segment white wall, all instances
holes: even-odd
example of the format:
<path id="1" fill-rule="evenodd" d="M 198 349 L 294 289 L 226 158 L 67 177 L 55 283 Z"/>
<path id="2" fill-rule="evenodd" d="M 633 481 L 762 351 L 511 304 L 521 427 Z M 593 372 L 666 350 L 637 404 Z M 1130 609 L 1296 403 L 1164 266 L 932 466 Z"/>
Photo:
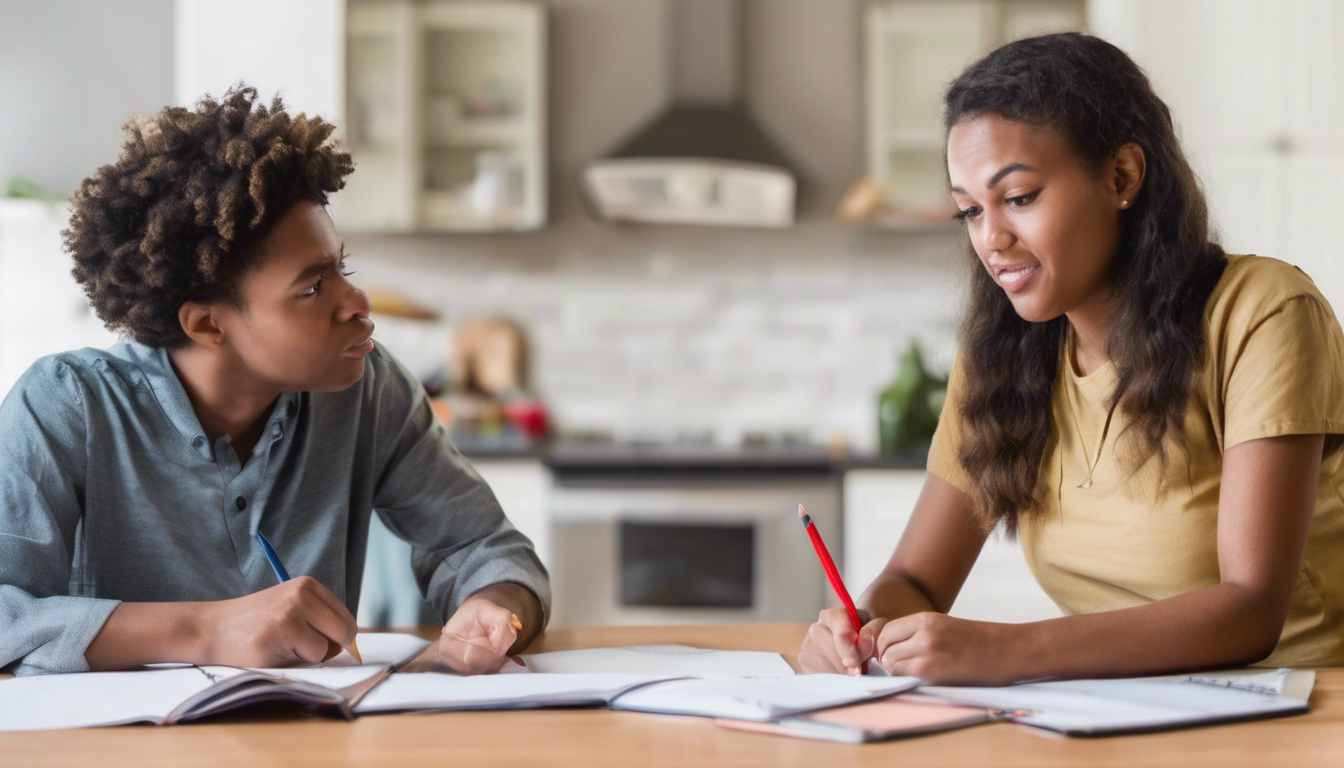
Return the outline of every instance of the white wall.
<path id="1" fill-rule="evenodd" d="M 173 0 L 0 0 L 0 155 L 0 182 L 15 174 L 36 181 L 56 197 L 67 198 L 81 181 L 100 165 L 114 161 L 121 144 L 119 126 L 136 111 L 156 110 L 172 100 L 173 32 Z"/>

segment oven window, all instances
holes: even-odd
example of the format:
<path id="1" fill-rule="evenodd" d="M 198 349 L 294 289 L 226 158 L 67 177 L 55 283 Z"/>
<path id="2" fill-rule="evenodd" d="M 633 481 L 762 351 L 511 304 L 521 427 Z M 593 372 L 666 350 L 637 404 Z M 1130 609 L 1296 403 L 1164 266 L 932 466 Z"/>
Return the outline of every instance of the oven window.
<path id="1" fill-rule="evenodd" d="M 620 529 L 621 602 L 626 606 L 705 608 L 752 608 L 754 580 L 754 529 L 753 525 L 699 524 L 664 524 L 624 520 Z"/>

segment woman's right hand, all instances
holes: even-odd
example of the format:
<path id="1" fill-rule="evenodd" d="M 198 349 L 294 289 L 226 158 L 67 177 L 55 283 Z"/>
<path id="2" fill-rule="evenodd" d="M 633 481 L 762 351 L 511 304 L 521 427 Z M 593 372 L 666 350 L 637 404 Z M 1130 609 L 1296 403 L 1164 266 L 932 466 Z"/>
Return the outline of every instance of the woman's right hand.
<path id="1" fill-rule="evenodd" d="M 862 662 L 872 657 L 876 647 L 876 639 L 888 620 L 879 618 L 869 620 L 856 636 L 847 611 L 844 607 L 833 607 L 822 610 L 818 619 L 810 626 L 798 655 L 800 671 L 804 673 L 834 673 L 854 675 L 860 674 Z M 866 612 L 860 611 L 861 618 L 866 618 Z"/>

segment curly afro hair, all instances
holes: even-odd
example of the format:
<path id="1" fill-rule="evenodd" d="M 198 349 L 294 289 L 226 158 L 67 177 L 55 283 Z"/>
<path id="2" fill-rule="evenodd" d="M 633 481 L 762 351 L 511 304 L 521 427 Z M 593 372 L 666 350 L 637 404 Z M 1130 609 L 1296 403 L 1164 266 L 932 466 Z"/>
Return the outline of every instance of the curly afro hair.
<path id="1" fill-rule="evenodd" d="M 169 106 L 154 115 L 130 120 L 123 128 L 127 135 L 120 158 L 83 181 L 73 197 L 70 224 L 63 234 L 65 247 L 75 261 L 73 272 L 105 326 L 147 345 L 173 348 L 189 341 L 178 320 L 179 307 L 187 301 L 239 303 L 238 283 L 255 260 L 252 247 L 293 204 L 306 200 L 325 205 L 328 193 L 338 191 L 353 168 L 352 159 L 331 140 L 335 126 L 321 118 L 287 114 L 279 95 L 267 106 L 257 103 L 257 90 L 239 83 L 217 101 L 205 96 L 193 109 Z"/>

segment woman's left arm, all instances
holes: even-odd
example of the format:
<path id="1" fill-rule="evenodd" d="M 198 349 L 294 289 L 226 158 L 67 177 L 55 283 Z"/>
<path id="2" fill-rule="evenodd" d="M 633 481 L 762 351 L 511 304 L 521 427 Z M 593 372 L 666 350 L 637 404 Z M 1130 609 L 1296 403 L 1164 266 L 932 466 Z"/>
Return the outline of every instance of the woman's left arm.
<path id="1" fill-rule="evenodd" d="M 1135 676 L 1254 663 L 1270 654 L 1279 640 L 1294 591 L 1315 506 L 1324 438 L 1321 434 L 1264 438 L 1238 443 L 1224 453 L 1217 531 L 1221 583 L 1135 608 L 1066 617 L 1019 625 L 969 621 L 940 614 L 914 614 L 886 624 L 877 644 L 877 660 L 893 674 L 908 675 L 943 684 L 1003 684 L 1030 679 Z"/>

